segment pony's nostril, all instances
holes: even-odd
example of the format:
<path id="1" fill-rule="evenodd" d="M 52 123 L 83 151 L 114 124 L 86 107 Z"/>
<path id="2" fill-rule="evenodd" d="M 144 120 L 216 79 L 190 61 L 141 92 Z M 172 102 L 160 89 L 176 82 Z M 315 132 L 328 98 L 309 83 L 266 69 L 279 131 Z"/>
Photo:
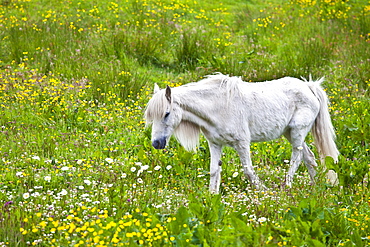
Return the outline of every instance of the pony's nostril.
<path id="1" fill-rule="evenodd" d="M 152 146 L 157 149 L 161 148 L 160 147 L 160 141 L 159 140 L 155 140 L 154 142 L 153 140 Z"/>
<path id="2" fill-rule="evenodd" d="M 154 140 L 152 144 L 152 146 L 156 149 L 164 149 L 166 145 L 166 138 L 162 138 L 160 139 Z"/>

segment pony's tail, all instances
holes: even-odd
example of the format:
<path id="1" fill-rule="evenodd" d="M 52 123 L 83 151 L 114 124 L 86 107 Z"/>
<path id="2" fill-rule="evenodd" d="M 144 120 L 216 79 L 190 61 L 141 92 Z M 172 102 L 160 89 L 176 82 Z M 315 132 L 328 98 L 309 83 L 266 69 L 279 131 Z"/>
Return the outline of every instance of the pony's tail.
<path id="1" fill-rule="evenodd" d="M 335 132 L 331 120 L 328 107 L 328 98 L 325 92 L 320 85 L 324 80 L 324 78 L 314 81 L 310 78 L 308 84 L 310 88 L 319 101 L 320 103 L 320 109 L 312 128 L 312 133 L 314 138 L 315 146 L 317 147 L 320 157 L 321 163 L 325 163 L 325 157 L 328 156 L 332 157 L 337 164 L 339 152 L 335 143 Z"/>

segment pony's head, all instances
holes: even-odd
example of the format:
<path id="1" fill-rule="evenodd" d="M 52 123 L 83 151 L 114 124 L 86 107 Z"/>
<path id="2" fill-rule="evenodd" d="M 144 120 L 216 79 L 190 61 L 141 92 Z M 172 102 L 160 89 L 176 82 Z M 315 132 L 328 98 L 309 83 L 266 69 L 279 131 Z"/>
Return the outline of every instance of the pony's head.
<path id="1" fill-rule="evenodd" d="M 168 85 L 165 89 L 161 89 L 155 84 L 154 92 L 153 96 L 148 103 L 146 108 L 145 115 L 146 125 L 152 125 L 152 144 L 154 148 L 159 149 L 164 149 L 175 129 L 177 128 L 181 121 L 182 115 L 182 110 L 179 105 L 173 102 L 173 98 L 171 94 L 171 89 Z"/>

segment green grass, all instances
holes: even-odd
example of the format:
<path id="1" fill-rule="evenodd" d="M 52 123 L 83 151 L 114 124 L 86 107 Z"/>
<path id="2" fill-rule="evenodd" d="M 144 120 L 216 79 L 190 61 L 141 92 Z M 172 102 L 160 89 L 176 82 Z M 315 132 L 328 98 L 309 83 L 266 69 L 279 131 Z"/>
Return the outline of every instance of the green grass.
<path id="1" fill-rule="evenodd" d="M 225 1 L 221 4 L 213 1 L 130 1 L 125 2 L 99 1 L 20 1 L 0 1 L 0 177 L 0 245 L 5 246 L 303 246 L 370 246 L 369 143 L 370 30 L 369 3 L 364 1 L 272 1 L 265 3 L 238 1 Z M 330 109 L 340 154 L 338 165 L 327 159 L 327 167 L 338 171 L 340 185 L 331 187 L 320 172 L 316 186 L 310 185 L 307 170 L 300 167 L 292 189 L 281 188 L 290 155 L 289 145 L 285 139 L 251 145 L 251 150 L 256 171 L 270 189 L 264 192 L 254 191 L 246 181 L 236 151 L 224 148 L 221 195 L 212 195 L 208 193 L 209 173 L 209 153 L 207 143 L 203 137 L 197 152 L 186 152 L 174 139 L 166 150 L 153 150 L 150 141 L 150 129 L 145 129 L 143 110 L 152 93 L 153 84 L 176 86 L 197 80 L 216 71 L 243 77 L 247 81 L 268 80 L 284 76 L 325 77 L 324 85 L 331 102 Z M 316 153 L 310 135 L 307 141 Z"/>

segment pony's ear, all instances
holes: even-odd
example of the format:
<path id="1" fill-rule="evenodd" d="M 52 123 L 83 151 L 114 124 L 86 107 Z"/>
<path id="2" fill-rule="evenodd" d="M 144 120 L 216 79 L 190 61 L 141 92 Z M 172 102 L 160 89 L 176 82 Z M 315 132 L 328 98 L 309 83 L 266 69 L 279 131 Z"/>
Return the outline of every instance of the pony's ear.
<path id="1" fill-rule="evenodd" d="M 165 94 L 166 98 L 170 104 L 171 102 L 171 89 L 167 84 L 166 91 L 166 93 Z"/>
<path id="2" fill-rule="evenodd" d="M 159 87 L 155 82 L 154 87 L 154 94 L 160 91 L 160 88 Z"/>

